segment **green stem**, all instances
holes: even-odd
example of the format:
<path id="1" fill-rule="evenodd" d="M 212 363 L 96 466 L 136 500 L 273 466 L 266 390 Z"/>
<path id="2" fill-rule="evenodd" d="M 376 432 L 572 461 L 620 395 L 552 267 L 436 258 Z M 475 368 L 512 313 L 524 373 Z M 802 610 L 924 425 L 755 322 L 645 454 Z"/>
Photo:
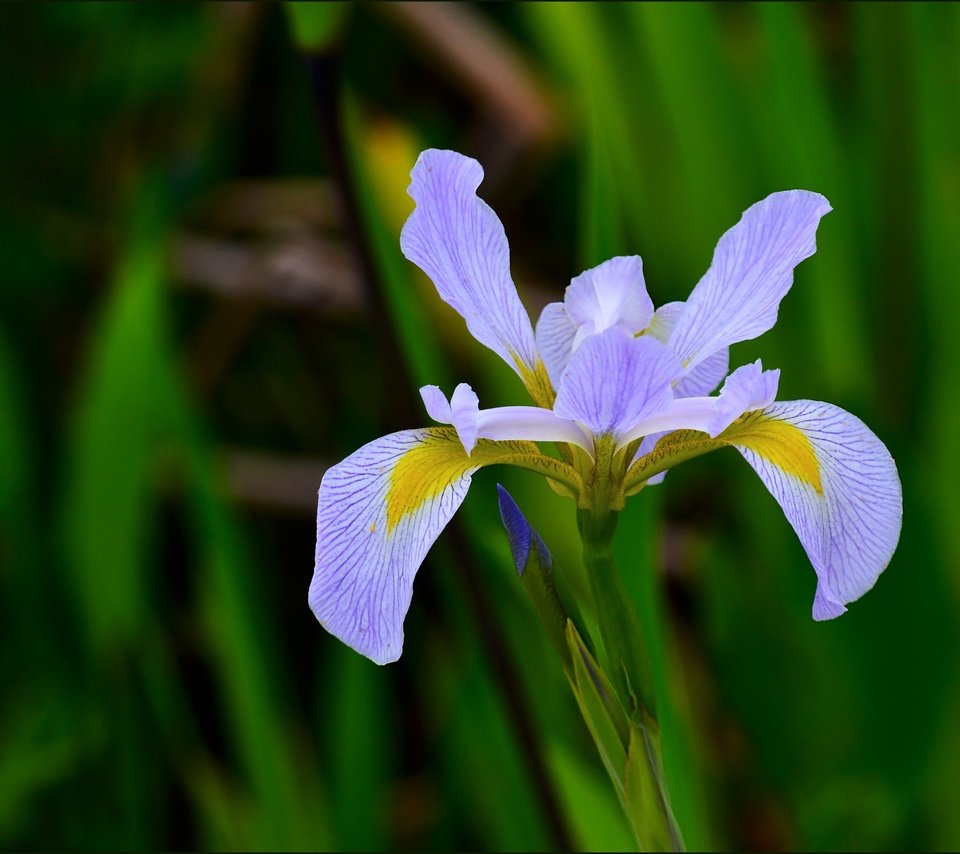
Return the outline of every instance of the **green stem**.
<path id="1" fill-rule="evenodd" d="M 624 806 L 642 850 L 683 850 L 682 838 L 670 805 L 656 715 L 656 704 L 652 666 L 642 627 L 628 593 L 623 584 L 613 556 L 612 540 L 619 514 L 599 506 L 592 510 L 578 510 L 578 523 L 583 544 L 583 555 L 591 585 L 604 652 L 604 669 L 610 677 L 630 720 L 631 736 L 626 746 L 627 761 L 623 779 L 624 791 Z"/>
<path id="2" fill-rule="evenodd" d="M 604 660 L 605 668 L 613 680 L 625 708 L 632 717 L 643 706 L 651 716 L 655 716 L 656 708 L 650 659 L 642 629 L 628 594 L 624 587 L 612 553 L 612 538 L 619 514 L 610 511 L 600 514 L 595 511 L 579 510 L 578 523 L 583 545 L 583 557 L 590 583 L 605 653 Z"/>

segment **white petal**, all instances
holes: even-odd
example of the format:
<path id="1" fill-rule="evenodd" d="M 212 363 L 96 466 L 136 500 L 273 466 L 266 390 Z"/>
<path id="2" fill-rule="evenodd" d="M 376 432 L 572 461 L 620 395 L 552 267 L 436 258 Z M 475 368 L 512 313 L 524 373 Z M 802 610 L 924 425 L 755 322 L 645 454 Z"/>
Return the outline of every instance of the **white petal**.
<path id="1" fill-rule="evenodd" d="M 770 406 L 776 398 L 780 373 L 779 369 L 764 371 L 759 359 L 754 363 L 741 366 L 728 376 L 717 402 L 717 413 L 708 426 L 707 432 L 714 438 L 745 413 Z"/>
<path id="2" fill-rule="evenodd" d="M 472 387 L 465 383 L 460 383 L 455 389 L 450 401 L 451 417 L 451 422 L 455 428 L 467 454 L 471 453 L 477 442 L 479 425 L 479 400 Z"/>

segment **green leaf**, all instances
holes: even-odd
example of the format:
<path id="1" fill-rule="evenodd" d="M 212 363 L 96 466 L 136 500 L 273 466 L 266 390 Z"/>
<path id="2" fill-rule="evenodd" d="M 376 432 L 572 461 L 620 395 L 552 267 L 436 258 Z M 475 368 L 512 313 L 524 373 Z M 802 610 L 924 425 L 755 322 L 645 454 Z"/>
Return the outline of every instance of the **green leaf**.
<path id="1" fill-rule="evenodd" d="M 114 654 L 142 633 L 144 615 L 152 612 L 147 591 L 150 581 L 151 512 L 155 501 L 158 447 L 165 437 L 170 393 L 168 369 L 170 357 L 164 346 L 166 319 L 162 297 L 162 248 L 157 236 L 160 203 L 156 184 L 147 182 L 133 205 L 131 231 L 125 255 L 121 258 L 101 317 L 94 327 L 94 347 L 81 389 L 77 416 L 69 440 L 67 455 L 68 473 L 62 495 L 66 565 L 72 576 L 94 654 Z"/>
<path id="2" fill-rule="evenodd" d="M 622 773 L 626 763 L 626 746 L 629 742 L 629 727 L 612 685 L 584 644 L 572 622 L 568 620 L 566 627 L 566 636 L 574 671 L 572 686 L 583 717 L 598 750 L 602 761 L 625 809 L 626 801 Z"/>
<path id="3" fill-rule="evenodd" d="M 339 37 L 351 5 L 346 2 L 289 2 L 284 5 L 288 14 L 295 42 L 300 49 L 312 53 L 322 52 L 333 44 Z"/>
<path id="4" fill-rule="evenodd" d="M 609 785 L 594 763 L 589 762 L 571 747 L 570 739 L 556 738 L 548 744 L 547 760 L 563 804 L 564 810 L 570 821 L 577 850 L 590 851 L 627 851 L 636 845 L 633 833 L 623 811 L 612 797 Z"/>
<path id="5" fill-rule="evenodd" d="M 669 797 L 666 792 L 659 737 L 655 722 L 649 720 L 644 724 L 631 726 L 629 746 L 624 774 L 625 808 L 641 848 L 646 851 L 674 851 L 683 850 L 683 843 L 669 804 Z"/>

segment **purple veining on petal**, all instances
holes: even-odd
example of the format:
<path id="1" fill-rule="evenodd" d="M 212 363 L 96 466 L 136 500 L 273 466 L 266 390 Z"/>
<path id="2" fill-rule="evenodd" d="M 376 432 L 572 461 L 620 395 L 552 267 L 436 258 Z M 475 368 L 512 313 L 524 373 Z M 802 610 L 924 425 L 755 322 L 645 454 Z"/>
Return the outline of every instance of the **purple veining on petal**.
<path id="1" fill-rule="evenodd" d="M 809 440 L 818 463 L 821 491 L 790 474 L 751 448 L 736 446 L 783 509 L 811 561 L 819 580 L 812 615 L 818 620 L 834 618 L 845 611 L 845 605 L 866 594 L 889 563 L 899 538 L 902 519 L 902 494 L 895 463 L 883 443 L 855 416 L 833 405 L 816 401 L 805 400 L 776 403 L 765 409 L 763 414 L 794 426 Z"/>
<path id="2" fill-rule="evenodd" d="M 562 372 L 566 366 L 572 352 L 574 339 L 577 333 L 577 325 L 570 319 L 565 303 L 552 303 L 545 306 L 537 322 L 535 335 L 537 346 L 552 382 L 555 387 L 560 383 Z"/>
<path id="3" fill-rule="evenodd" d="M 535 370 L 538 359 L 532 326 L 510 275 L 508 242 L 501 223 L 493 210 L 475 194 L 484 176 L 479 162 L 455 152 L 431 149 L 421 153 L 412 171 L 409 193 L 418 204 L 402 229 L 400 241 L 403 254 L 430 277 L 442 298 L 464 317 L 470 332 L 477 340 L 496 352 L 519 374 L 522 366 L 529 371 Z"/>
<path id="4" fill-rule="evenodd" d="M 676 397 L 695 397 L 709 395 L 716 389 L 728 374 L 729 370 L 729 347 L 724 346 L 707 357 L 699 363 L 676 383 L 674 387 L 674 393 Z"/>
<path id="5" fill-rule="evenodd" d="M 708 395 L 713 392 L 729 372 L 729 347 L 721 347 L 695 366 L 678 381 L 674 385 L 674 397 L 696 397 Z M 671 346 L 670 339 L 677 322 L 684 309 L 685 302 L 670 302 L 657 309 L 646 333 L 660 341 Z"/>
<path id="6" fill-rule="evenodd" d="M 670 349 L 648 336 L 634 338 L 615 327 L 588 339 L 577 349 L 564 372 L 553 410 L 560 417 L 580 422 L 596 435 L 609 434 L 619 437 L 643 419 L 665 409 L 672 400 L 671 382 L 679 373 L 679 363 Z"/>
<path id="7" fill-rule="evenodd" d="M 429 435 L 429 430 L 407 430 L 384 437 L 367 444 L 325 473 L 319 492 L 315 566 L 309 594 L 310 605 L 320 623 L 347 644 L 380 665 L 398 659 L 403 645 L 403 621 L 409 606 L 414 577 L 429 548 L 464 499 L 475 467 L 467 470 L 388 530 L 387 499 L 393 470 L 399 461 Z"/>
<path id="8" fill-rule="evenodd" d="M 802 189 L 773 194 L 749 208 L 738 223 L 723 235 L 717 245 L 710 268 L 694 289 L 676 323 L 670 342 L 688 371 L 722 347 L 759 336 L 775 324 L 780 302 L 792 285 L 794 267 L 816 251 L 815 235 L 820 219 L 832 208 L 823 196 Z"/>

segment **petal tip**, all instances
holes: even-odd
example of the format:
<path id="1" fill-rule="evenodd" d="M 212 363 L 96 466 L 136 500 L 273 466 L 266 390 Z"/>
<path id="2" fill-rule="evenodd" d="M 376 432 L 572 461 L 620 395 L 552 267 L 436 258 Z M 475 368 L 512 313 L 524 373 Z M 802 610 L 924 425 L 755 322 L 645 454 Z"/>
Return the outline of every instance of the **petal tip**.
<path id="1" fill-rule="evenodd" d="M 818 589 L 813 604 L 812 615 L 814 620 L 820 622 L 831 620 L 836 618 L 846 613 L 848 609 L 842 604 L 833 600 L 826 596 Z"/>
<path id="2" fill-rule="evenodd" d="M 416 201 L 420 201 L 418 194 L 424 184 L 434 178 L 434 172 L 447 173 L 459 170 L 462 176 L 468 180 L 471 190 L 475 191 L 482 181 L 484 176 L 483 166 L 476 160 L 453 150 L 430 148 L 421 152 L 410 172 L 411 180 L 406 192 Z"/>

